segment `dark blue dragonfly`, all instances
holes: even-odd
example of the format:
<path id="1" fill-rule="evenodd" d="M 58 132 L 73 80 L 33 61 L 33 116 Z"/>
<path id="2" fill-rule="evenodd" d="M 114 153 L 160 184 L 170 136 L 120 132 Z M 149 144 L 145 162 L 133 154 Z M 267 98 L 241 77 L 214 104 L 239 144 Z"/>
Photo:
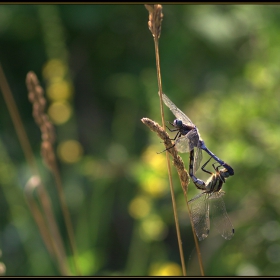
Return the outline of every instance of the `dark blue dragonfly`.
<path id="1" fill-rule="evenodd" d="M 206 152 L 225 168 L 227 169 L 230 175 L 234 175 L 234 170 L 226 163 L 220 159 L 207 148 L 199 133 L 198 128 L 194 124 L 164 93 L 162 93 L 163 100 L 165 104 L 172 112 L 176 117 L 173 123 L 169 123 L 176 129 L 168 130 L 173 131 L 178 131 L 174 139 L 176 148 L 179 152 L 184 153 L 189 152 L 196 147 L 196 152 L 194 158 L 194 174 L 198 169 L 202 159 L 202 149 Z"/>
<path id="2" fill-rule="evenodd" d="M 233 237 L 234 233 L 234 229 L 227 213 L 225 205 L 222 196 L 226 193 L 221 190 L 223 185 L 228 177 L 232 175 L 230 173 L 226 168 L 220 169 L 221 165 L 216 167 L 215 164 L 211 164 L 216 172 L 211 172 L 204 169 L 204 168 L 208 163 L 211 159 L 211 158 L 203 165 L 201 169 L 205 172 L 211 175 L 209 179 L 205 182 L 195 177 L 193 172 L 194 154 L 193 149 L 190 153 L 189 169 L 189 173 L 195 186 L 199 189 L 204 191 L 193 198 L 188 202 L 191 210 L 191 218 L 193 222 L 194 228 L 197 236 L 200 241 L 204 239 L 208 236 L 210 229 L 210 223 L 209 212 L 211 215 L 211 220 L 213 221 L 215 228 L 217 228 L 222 236 L 227 240 L 229 240 Z"/>

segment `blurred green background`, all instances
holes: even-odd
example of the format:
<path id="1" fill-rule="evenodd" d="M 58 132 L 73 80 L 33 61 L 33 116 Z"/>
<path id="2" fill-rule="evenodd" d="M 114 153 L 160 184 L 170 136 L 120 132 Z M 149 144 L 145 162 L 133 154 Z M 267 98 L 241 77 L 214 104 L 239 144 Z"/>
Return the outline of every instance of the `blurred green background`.
<path id="1" fill-rule="evenodd" d="M 160 139 L 141 122 L 141 117 L 148 117 L 161 124 L 153 39 L 147 25 L 148 12 L 143 5 L 8 5 L 0 4 L 0 61 L 14 97 L 39 166 L 42 178 L 52 201 L 53 208 L 65 246 L 71 271 L 75 274 L 71 253 L 53 176 L 41 161 L 40 150 L 41 134 L 32 117 L 32 106 L 28 100 L 25 79 L 28 71 L 34 71 L 45 91 L 48 104 L 48 113 L 55 126 L 57 137 L 56 148 L 65 195 L 73 224 L 78 253 L 78 262 L 82 275 L 116 276 L 125 275 L 129 276 L 181 275 L 181 265 L 169 187 L 165 154 L 156 154 L 164 149 Z M 280 5 L 179 5 L 163 5 L 162 31 L 159 45 L 163 90 L 197 125 L 208 148 L 234 168 L 236 174 L 226 181 L 224 198 L 227 210 L 235 229 L 233 240 L 225 241 L 212 226 L 208 238 L 199 242 L 206 276 L 273 276 L 280 275 L 280 182 L 280 79 Z M 56 262 L 48 252 L 26 201 L 25 186 L 31 175 L 5 102 L 1 94 L 0 105 L 0 251 L 0 273 L 8 276 L 61 275 Z M 172 168 L 187 275 L 199 275 L 194 243 L 185 201 L 176 170 Z M 190 182 L 189 199 L 200 192 Z M 174 115 L 164 106 L 166 120 L 173 121 Z M 196 176 L 206 180 L 208 175 L 199 170 Z M 181 154 L 187 169 L 189 154 Z M 203 162 L 209 158 L 205 153 Z"/>

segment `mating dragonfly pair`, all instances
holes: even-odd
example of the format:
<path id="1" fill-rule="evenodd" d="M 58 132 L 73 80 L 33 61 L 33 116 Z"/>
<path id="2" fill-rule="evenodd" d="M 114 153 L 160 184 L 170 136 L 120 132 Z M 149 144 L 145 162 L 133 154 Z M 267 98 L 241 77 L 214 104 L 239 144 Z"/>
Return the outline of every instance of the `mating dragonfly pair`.
<path id="1" fill-rule="evenodd" d="M 198 129 L 186 115 L 163 93 L 162 95 L 164 103 L 168 106 L 176 118 L 173 123 L 169 123 L 176 129 L 168 129 L 171 131 L 177 131 L 177 133 L 173 140 L 175 141 L 174 145 L 171 148 L 175 146 L 178 151 L 183 153 L 190 152 L 189 167 L 189 173 L 195 186 L 203 192 L 194 197 L 188 202 L 191 209 L 191 216 L 198 239 L 201 240 L 205 239 L 208 235 L 210 230 L 210 221 L 209 216 L 210 208 L 211 206 L 211 214 L 216 218 L 213 222 L 224 238 L 228 240 L 231 239 L 234 234 L 234 230 L 227 213 L 222 196 L 226 193 L 221 190 L 223 185 L 228 177 L 234 175 L 234 169 L 226 163 L 220 159 L 207 148 L 199 133 Z M 195 177 L 195 173 L 198 169 L 202 160 L 202 149 L 212 157 L 203 165 L 201 169 L 212 176 L 205 182 Z M 213 165 L 215 172 L 206 171 L 205 167 L 209 162 L 213 158 L 221 165 L 217 166 Z M 194 148 L 196 148 L 196 152 L 194 152 Z M 221 167 L 225 167 L 222 169 L 218 169 Z"/>

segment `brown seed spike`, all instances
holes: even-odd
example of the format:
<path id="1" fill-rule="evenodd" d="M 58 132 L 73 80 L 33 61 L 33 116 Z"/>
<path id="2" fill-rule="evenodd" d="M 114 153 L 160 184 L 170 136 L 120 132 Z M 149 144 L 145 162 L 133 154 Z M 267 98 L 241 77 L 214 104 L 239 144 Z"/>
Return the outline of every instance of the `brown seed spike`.
<path id="1" fill-rule="evenodd" d="M 51 170 L 55 170 L 55 157 L 52 145 L 55 141 L 55 133 L 54 128 L 47 115 L 45 112 L 46 102 L 44 95 L 44 91 L 39 82 L 38 78 L 34 72 L 30 71 L 27 75 L 26 80 L 27 87 L 29 92 L 28 94 L 29 100 L 33 105 L 33 116 L 35 121 L 39 127 L 41 131 L 42 142 L 41 149 L 41 153 L 43 158 L 47 165 Z"/>
<path id="2" fill-rule="evenodd" d="M 141 121 L 153 131 L 156 132 L 159 137 L 163 140 L 168 153 L 170 153 L 173 158 L 173 163 L 176 168 L 180 178 L 182 188 L 185 194 L 187 192 L 187 188 L 189 183 L 189 176 L 187 171 L 184 166 L 184 164 L 181 158 L 178 154 L 176 148 L 174 148 L 171 140 L 168 134 L 159 124 L 152 120 L 148 118 L 142 118 Z"/>
<path id="3" fill-rule="evenodd" d="M 161 28 L 161 23 L 163 19 L 162 7 L 163 6 L 159 4 L 155 5 L 146 4 L 145 6 L 149 13 L 149 17 L 148 26 L 153 36 L 153 37 L 158 39 L 160 38 Z"/>

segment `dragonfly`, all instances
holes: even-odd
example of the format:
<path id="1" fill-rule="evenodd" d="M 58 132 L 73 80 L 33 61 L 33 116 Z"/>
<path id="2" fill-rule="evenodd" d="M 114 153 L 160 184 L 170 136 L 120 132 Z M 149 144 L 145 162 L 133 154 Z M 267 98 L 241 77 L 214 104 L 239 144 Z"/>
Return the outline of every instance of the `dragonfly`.
<path id="1" fill-rule="evenodd" d="M 234 229 L 232 224 L 227 213 L 224 201 L 222 197 L 226 193 L 221 190 L 223 185 L 228 177 L 232 176 L 226 168 L 220 169 L 221 165 L 215 167 L 216 162 L 212 165 L 215 171 L 215 172 L 206 171 L 205 167 L 209 162 L 212 158 L 212 157 L 203 165 L 201 169 L 205 172 L 211 175 L 209 179 L 205 182 L 202 180 L 195 177 L 193 171 L 194 153 L 193 149 L 190 153 L 189 168 L 189 173 L 191 177 L 193 182 L 198 189 L 202 190 L 204 191 L 188 201 L 191 211 L 191 219 L 192 219 L 196 234 L 199 240 L 200 241 L 204 239 L 209 235 L 210 227 L 210 222 L 209 214 L 210 212 L 213 219 L 212 221 L 224 239 L 229 240 L 233 237 L 234 233 Z"/>
<path id="2" fill-rule="evenodd" d="M 173 132 L 177 130 L 177 133 L 173 140 L 175 141 L 175 144 L 171 147 L 169 149 L 175 146 L 179 152 L 184 153 L 189 152 L 196 147 L 196 152 L 194 158 L 194 174 L 198 169 L 202 159 L 202 149 L 206 152 L 213 158 L 221 165 L 226 168 L 230 175 L 234 175 L 234 171 L 232 167 L 220 159 L 213 153 L 207 148 L 204 142 L 199 133 L 198 129 L 194 123 L 163 93 L 162 94 L 163 100 L 165 104 L 172 112 L 176 118 L 173 123 L 169 122 L 175 129 L 168 129 Z"/>

